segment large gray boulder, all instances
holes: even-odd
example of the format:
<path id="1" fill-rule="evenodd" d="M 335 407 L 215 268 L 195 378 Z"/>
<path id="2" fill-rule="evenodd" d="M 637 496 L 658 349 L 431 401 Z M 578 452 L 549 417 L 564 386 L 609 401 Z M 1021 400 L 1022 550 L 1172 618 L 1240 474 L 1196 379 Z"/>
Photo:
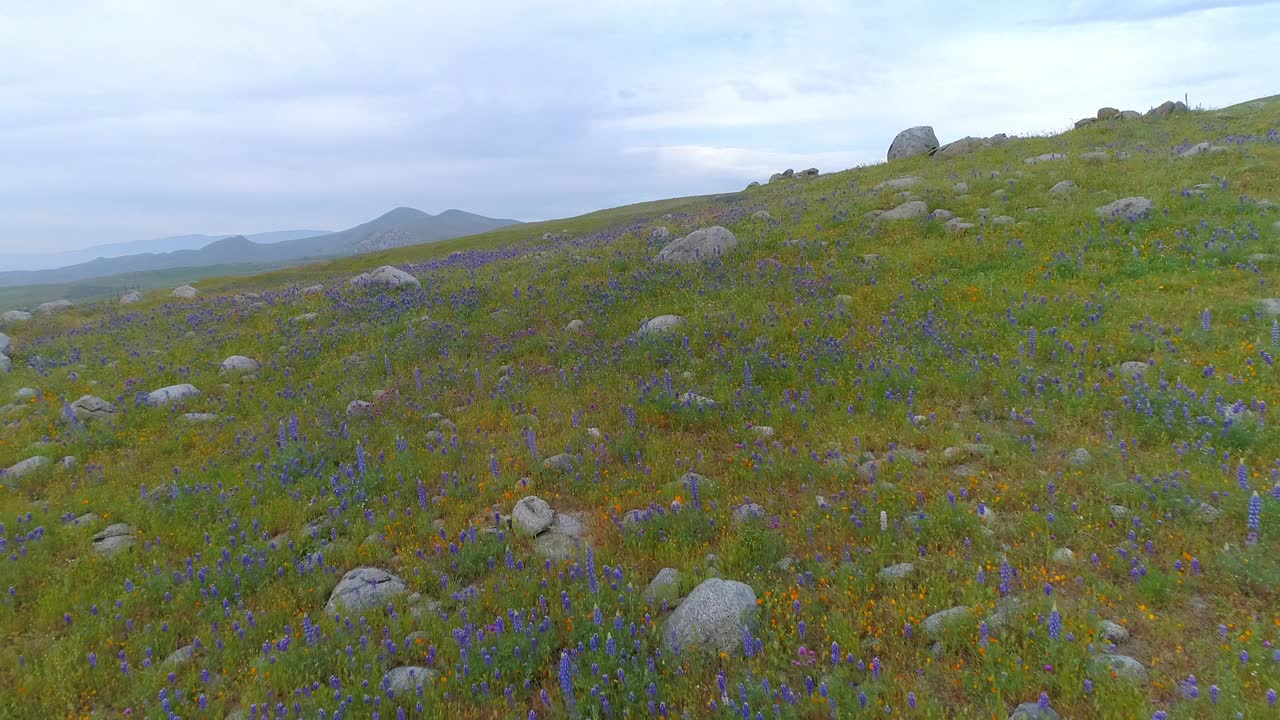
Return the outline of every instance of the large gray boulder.
<path id="1" fill-rule="evenodd" d="M 147 397 L 148 402 L 153 405 L 166 405 L 175 402 L 179 402 L 199 396 L 202 392 L 193 385 L 188 383 L 183 383 L 160 388 L 149 393 Z"/>
<path id="2" fill-rule="evenodd" d="M 253 359 L 245 356 L 237 355 L 232 355 L 221 362 L 221 370 L 225 372 L 256 372 L 260 367 L 260 363 Z"/>
<path id="3" fill-rule="evenodd" d="M 674 241 L 663 247 L 656 257 L 658 263 L 687 264 L 724 255 L 737 246 L 737 240 L 733 233 L 724 227 L 717 225 L 695 231 L 685 237 Z"/>
<path id="4" fill-rule="evenodd" d="M 176 288 L 171 292 L 171 296 L 180 299 L 192 299 L 198 296 L 199 292 L 197 289 L 190 285 L 183 285 Z"/>
<path id="5" fill-rule="evenodd" d="M 142 301 L 142 295 L 137 290 L 133 290 L 126 293 L 121 297 L 120 302 L 122 304 L 134 304 Z"/>
<path id="6" fill-rule="evenodd" d="M 576 457 L 567 453 L 560 453 L 544 459 L 543 466 L 545 469 L 558 471 L 565 474 L 572 473 L 576 466 Z"/>
<path id="7" fill-rule="evenodd" d="M 67 310 L 75 306 L 71 301 L 64 299 L 48 302 L 37 305 L 34 309 L 34 314 L 44 315 L 53 314 Z"/>
<path id="8" fill-rule="evenodd" d="M 587 544 L 586 535 L 586 527 L 579 515 L 570 513 L 555 513 L 550 527 L 535 538 L 533 550 L 537 555 L 559 563 L 571 559 L 585 550 Z"/>
<path id="9" fill-rule="evenodd" d="M 1134 196 L 1120 199 L 1102 206 L 1095 208 L 1095 214 L 1101 218 L 1135 218 L 1151 210 L 1154 206 L 1153 201 L 1144 197 Z"/>
<path id="10" fill-rule="evenodd" d="M 1120 118 L 1121 112 L 1119 109 L 1111 107 L 1102 107 L 1097 111 L 1096 118 L 1099 120 L 1111 120 Z"/>
<path id="11" fill-rule="evenodd" d="M 931 126 L 916 126 L 902 131 L 896 135 L 887 152 L 887 162 L 902 158 L 931 154 L 937 150 L 939 146 L 938 140 Z"/>
<path id="12" fill-rule="evenodd" d="M 1050 706 L 1046 703 L 1043 707 L 1037 702 L 1035 703 L 1030 702 L 1020 704 L 1009 717 L 1008 720 L 1061 720 L 1060 715 Z"/>
<path id="13" fill-rule="evenodd" d="M 1074 182 L 1070 180 L 1062 180 L 1051 187 L 1049 191 L 1052 194 L 1068 194 L 1078 189 L 1078 185 Z"/>
<path id="14" fill-rule="evenodd" d="M 0 331 L 0 354 L 12 354 L 12 339 L 6 334 Z"/>
<path id="15" fill-rule="evenodd" d="M 536 496 L 527 496 L 516 503 L 511 514 L 513 526 L 518 530 L 534 536 L 539 535 L 550 527 L 553 521 L 554 512 L 548 503 Z"/>
<path id="16" fill-rule="evenodd" d="M 358 567 L 347 572 L 332 592 L 325 608 L 326 613 L 331 615 L 342 612 L 359 613 L 386 606 L 396 595 L 406 592 L 408 588 L 402 579 L 380 568 L 368 567 Z"/>
<path id="17" fill-rule="evenodd" d="M 109 419 L 116 416 L 119 411 L 114 405 L 98 397 L 91 395 L 84 395 L 71 403 L 70 408 L 75 418 L 83 422 L 101 419 Z"/>
<path id="18" fill-rule="evenodd" d="M 393 266 L 385 265 L 371 271 L 357 275 L 350 279 L 350 284 L 356 287 L 363 288 L 377 287 L 392 288 L 406 286 L 421 287 L 420 281 L 412 275 Z"/>
<path id="19" fill-rule="evenodd" d="M 28 312 L 17 310 L 9 310 L 0 315 L 0 327 L 4 327 L 20 323 L 26 322 L 31 320 L 32 315 Z"/>
<path id="20" fill-rule="evenodd" d="M 664 639 L 669 648 L 706 650 L 714 653 L 742 651 L 745 632 L 755 626 L 756 596 L 751 586 L 737 581 L 709 578 L 698 585 L 672 613 L 666 625 Z"/>

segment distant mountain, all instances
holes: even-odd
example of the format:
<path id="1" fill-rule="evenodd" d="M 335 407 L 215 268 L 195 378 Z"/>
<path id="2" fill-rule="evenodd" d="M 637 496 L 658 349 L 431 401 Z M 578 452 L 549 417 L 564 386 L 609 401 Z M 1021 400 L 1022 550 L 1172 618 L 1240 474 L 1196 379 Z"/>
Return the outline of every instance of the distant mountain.
<path id="1" fill-rule="evenodd" d="M 188 267 L 193 268 L 215 265 L 278 264 L 338 256 L 353 255 L 409 245 L 433 242 L 480 233 L 519 223 L 515 220 L 490 218 L 457 210 L 448 210 L 434 216 L 416 209 L 400 207 L 370 221 L 344 231 L 262 242 L 262 238 L 304 231 L 213 238 L 196 248 L 186 248 L 160 253 L 148 252 L 112 257 L 102 257 L 59 268 L 0 272 L 0 287 L 72 282 L 105 276 Z M 165 239 L 177 241 L 199 236 Z M 6 267 L 4 259 L 0 257 L 0 267 Z"/>
<path id="2" fill-rule="evenodd" d="M 227 235 L 190 234 L 179 236 L 96 245 L 81 249 L 48 253 L 0 254 L 0 271 L 55 269 L 88 262 L 100 258 L 113 258 L 142 253 L 166 253 L 175 251 L 199 249 Z M 268 244 L 329 234 L 328 230 L 286 230 L 252 234 L 244 236 L 256 243 Z"/>

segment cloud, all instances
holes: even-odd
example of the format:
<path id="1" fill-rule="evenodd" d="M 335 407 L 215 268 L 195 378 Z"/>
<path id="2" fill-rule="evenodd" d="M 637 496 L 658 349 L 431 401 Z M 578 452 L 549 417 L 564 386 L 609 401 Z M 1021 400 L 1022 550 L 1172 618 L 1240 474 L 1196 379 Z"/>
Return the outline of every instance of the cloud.
<path id="1" fill-rule="evenodd" d="M 893 134 L 906 125 L 933 124 L 943 140 L 970 134 L 1042 132 L 1059 129 L 1103 104 L 1142 109 L 1187 92 L 1193 104 L 1222 105 L 1275 92 L 1270 58 L 1280 41 L 1280 14 L 1271 2 L 1069 2 L 1043 5 L 999 0 L 958 14 L 950 3 L 920 2 L 901 8 L 838 1 L 684 0 L 425 3 L 414 0 L 176 3 L 135 0 L 50 0 L 6 6 L 0 21 L 0 251 L 85 245 L 164 234 L 351 226 L 400 203 L 435 211 L 451 207 L 526 219 L 551 218 L 642 199 L 733 190 L 787 166 L 828 171 L 881 159 Z"/>

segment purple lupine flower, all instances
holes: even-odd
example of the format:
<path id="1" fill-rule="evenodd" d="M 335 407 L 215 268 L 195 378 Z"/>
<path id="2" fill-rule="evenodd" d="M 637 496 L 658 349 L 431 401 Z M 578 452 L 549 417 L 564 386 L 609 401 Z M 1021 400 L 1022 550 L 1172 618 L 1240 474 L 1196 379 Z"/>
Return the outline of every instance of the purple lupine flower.
<path id="1" fill-rule="evenodd" d="M 1055 602 L 1048 619 L 1048 633 L 1051 640 L 1055 641 L 1059 640 L 1062 628 L 1062 619 Z"/>
<path id="2" fill-rule="evenodd" d="M 1259 538 L 1261 517 L 1261 498 L 1255 490 L 1249 500 L 1247 526 L 1249 531 L 1248 538 L 1248 544 L 1256 544 Z"/>
<path id="3" fill-rule="evenodd" d="M 559 683 L 567 705 L 571 708 L 575 706 L 576 702 L 573 692 L 572 670 L 570 658 L 567 651 L 562 651 L 559 668 Z"/>

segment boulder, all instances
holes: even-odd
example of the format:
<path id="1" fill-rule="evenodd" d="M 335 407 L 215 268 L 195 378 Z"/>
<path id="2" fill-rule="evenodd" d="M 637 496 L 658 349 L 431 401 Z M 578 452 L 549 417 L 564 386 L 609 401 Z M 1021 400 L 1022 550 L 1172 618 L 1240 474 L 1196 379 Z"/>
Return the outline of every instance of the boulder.
<path id="1" fill-rule="evenodd" d="M 394 696 L 405 696 L 416 695 L 418 687 L 430 684 L 435 675 L 433 670 L 418 666 L 400 666 L 392 669 L 384 676 L 382 687 Z"/>
<path id="2" fill-rule="evenodd" d="M 0 354 L 12 354 L 12 339 L 6 334 L 0 331 Z"/>
<path id="3" fill-rule="evenodd" d="M 393 266 L 385 265 L 374 270 L 354 276 L 349 281 L 352 286 L 359 288 L 394 288 L 404 286 L 421 287 L 420 281 L 412 275 Z"/>
<path id="4" fill-rule="evenodd" d="M 1160 105 L 1153 108 L 1146 113 L 1147 116 L 1167 116 L 1179 112 L 1187 111 L 1187 107 L 1182 101 L 1166 101 Z"/>
<path id="5" fill-rule="evenodd" d="M 555 513 L 550 527 L 534 539 L 534 552 L 539 556 L 558 562 L 568 561 L 586 549 L 586 528 L 579 516 L 569 513 Z"/>
<path id="6" fill-rule="evenodd" d="M 1121 114 L 1120 110 L 1110 107 L 1103 107 L 1098 110 L 1096 114 L 1096 120 L 1110 120 L 1119 118 Z"/>
<path id="7" fill-rule="evenodd" d="M 763 507 L 755 503 L 746 503 L 734 509 L 732 516 L 733 523 L 741 524 L 753 520 L 765 518 L 765 511 Z"/>
<path id="8" fill-rule="evenodd" d="M 705 397 L 695 393 L 689 392 L 685 392 L 680 395 L 677 400 L 680 405 L 700 409 L 705 409 L 714 407 L 716 403 L 713 399 Z"/>
<path id="9" fill-rule="evenodd" d="M 402 579 L 382 569 L 373 567 L 358 567 L 347 572 L 332 592 L 325 608 L 327 614 L 332 615 L 340 612 L 359 613 L 386 606 L 396 595 L 407 592 L 407 587 Z"/>
<path id="10" fill-rule="evenodd" d="M 565 325 L 564 330 L 567 332 L 575 333 L 583 331 L 584 324 L 582 320 L 578 319 L 574 319 Z"/>
<path id="11" fill-rule="evenodd" d="M 877 575 L 881 580 L 888 581 L 893 581 L 902 579 L 907 577 L 913 573 L 915 569 L 913 564 L 908 562 L 904 562 L 882 568 Z"/>
<path id="12" fill-rule="evenodd" d="M 1280 315 L 1280 298 L 1264 298 L 1258 302 L 1261 306 L 1261 311 L 1268 316 L 1275 316 Z"/>
<path id="13" fill-rule="evenodd" d="M 188 383 L 183 383 L 160 388 L 147 394 L 147 401 L 153 405 L 167 405 L 175 402 L 179 402 L 198 397 L 202 393 L 195 386 Z"/>
<path id="14" fill-rule="evenodd" d="M 1066 158 L 1066 154 L 1056 153 L 1046 153 L 1042 155 L 1026 158 L 1022 161 L 1026 164 L 1031 165 L 1039 164 L 1045 162 L 1062 160 Z"/>
<path id="15" fill-rule="evenodd" d="M 795 174 L 798 177 L 815 177 L 819 175 L 819 172 L 817 168 L 809 168 Z"/>
<path id="16" fill-rule="evenodd" d="M 670 331 L 684 323 L 684 318 L 677 315 L 661 315 L 645 321 L 638 332 L 639 336 L 648 336 L 662 334 Z"/>
<path id="17" fill-rule="evenodd" d="M 1154 208 L 1154 202 L 1147 198 L 1138 196 L 1133 196 L 1120 199 L 1102 206 L 1095 208 L 1095 214 L 1101 218 L 1124 218 L 1135 219 Z"/>
<path id="18" fill-rule="evenodd" d="M 881 220 L 902 220 L 922 217 L 928 213 L 928 207 L 925 202 L 916 200 L 905 203 L 883 213 L 880 217 Z"/>
<path id="19" fill-rule="evenodd" d="M 180 416 L 183 421 L 190 423 L 203 423 L 216 421 L 219 416 L 215 413 L 185 413 Z"/>
<path id="20" fill-rule="evenodd" d="M 887 152 L 887 161 L 921 155 L 928 155 L 933 153 L 940 147 L 932 126 L 916 126 L 902 131 L 896 135 Z"/>
<path id="21" fill-rule="evenodd" d="M 943 461 L 948 464 L 953 464 L 969 459 L 986 458 L 991 456 L 994 452 L 994 447 L 988 444 L 966 443 L 961 445 L 945 448 L 943 452 Z"/>
<path id="22" fill-rule="evenodd" d="M 543 462 L 543 468 L 550 470 L 554 470 L 566 474 L 571 473 L 575 470 L 577 461 L 573 455 L 566 453 L 561 453 L 545 458 Z"/>
<path id="23" fill-rule="evenodd" d="M 1120 119 L 1127 120 L 1137 119 L 1143 116 L 1140 112 L 1132 110 L 1125 110 L 1121 111 L 1119 115 Z"/>
<path id="24" fill-rule="evenodd" d="M 1126 361 L 1119 366 L 1118 373 L 1121 375 L 1130 379 L 1142 376 L 1149 371 L 1149 367 L 1146 362 L 1136 361 Z"/>
<path id="25" fill-rule="evenodd" d="M 664 634 L 665 643 L 670 648 L 706 650 L 715 653 L 742 652 L 745 634 L 754 627 L 757 605 L 756 596 L 751 586 L 744 583 L 716 578 L 709 578 L 697 586 L 678 606 L 667 621 Z"/>
<path id="26" fill-rule="evenodd" d="M 1098 634 L 1110 643 L 1117 644 L 1124 642 L 1129 638 L 1130 634 L 1129 630 L 1122 625 L 1110 620 L 1103 620 L 1098 623 Z"/>
<path id="27" fill-rule="evenodd" d="M 54 301 L 48 302 L 37 305 L 34 309 L 34 313 L 38 315 L 46 315 L 58 313 L 74 307 L 74 304 L 70 300 L 61 299 Z"/>
<path id="28" fill-rule="evenodd" d="M 120 302 L 122 304 L 135 304 L 142 301 L 142 296 L 139 291 L 134 290 L 126 293 L 121 297 Z"/>
<path id="29" fill-rule="evenodd" d="M 1104 653 L 1093 656 L 1090 660 L 1091 667 L 1096 671 L 1124 680 L 1142 683 L 1148 678 L 1148 672 L 1144 665 L 1137 660 L 1129 656 L 1117 654 Z"/>
<path id="30" fill-rule="evenodd" d="M 119 411 L 114 405 L 98 397 L 91 395 L 84 395 L 71 403 L 70 408 L 75 418 L 83 422 L 87 422 L 99 419 L 108 419 L 116 416 Z"/>
<path id="31" fill-rule="evenodd" d="M 656 257 L 656 262 L 675 264 L 687 264 L 724 255 L 737 246 L 737 240 L 733 233 L 724 227 L 717 225 L 695 231 L 683 238 L 674 241 L 663 247 Z"/>
<path id="32" fill-rule="evenodd" d="M 1083 469 L 1091 465 L 1093 460 L 1091 455 L 1087 449 L 1083 448 L 1076 448 L 1068 454 L 1066 459 L 1068 467 L 1075 469 Z"/>
<path id="33" fill-rule="evenodd" d="M 313 285 L 307 286 L 301 289 L 302 295 L 313 295 L 322 293 L 324 290 L 324 286 L 319 284 L 315 284 Z"/>
<path id="34" fill-rule="evenodd" d="M 373 407 L 373 403 L 357 399 L 351 401 L 346 408 L 346 412 L 348 416 L 353 416 L 366 414 L 372 411 Z"/>
<path id="35" fill-rule="evenodd" d="M 221 370 L 224 372 L 256 372 L 260 367 L 260 363 L 257 361 L 248 357 L 239 355 L 233 355 L 223 360 L 221 364 Z"/>
<path id="36" fill-rule="evenodd" d="M 650 240 L 663 240 L 671 236 L 671 232 L 666 226 L 660 226 L 655 228 L 650 232 L 649 237 Z"/>
<path id="37" fill-rule="evenodd" d="M 133 528 L 121 522 L 111 525 L 94 535 L 91 539 L 94 550 L 100 554 L 111 555 L 119 552 L 133 545 Z"/>
<path id="38" fill-rule="evenodd" d="M 291 322 L 298 324 L 305 324 L 314 322 L 319 318 L 317 313 L 310 312 L 297 315 L 292 318 Z"/>
<path id="39" fill-rule="evenodd" d="M 937 612 L 925 618 L 920 625 L 929 638 L 937 639 L 947 627 L 957 622 L 963 621 L 969 614 L 969 608 L 965 606 L 958 606 Z"/>
<path id="40" fill-rule="evenodd" d="M 1068 194 L 1078 189 L 1078 185 L 1074 182 L 1070 180 L 1062 180 L 1051 187 L 1049 191 L 1052 194 Z"/>
<path id="41" fill-rule="evenodd" d="M 1039 703 L 1033 703 L 1029 702 L 1018 705 L 1007 720 L 1061 720 L 1060 715 L 1050 706 L 1046 702 L 1043 706 Z"/>
<path id="42" fill-rule="evenodd" d="M 914 176 L 903 176 L 905 177 L 895 178 L 878 183 L 871 188 L 871 192 L 880 192 L 884 190 L 902 190 L 914 187 L 925 182 L 922 178 Z"/>
<path id="43" fill-rule="evenodd" d="M 530 535 L 537 536 L 549 528 L 553 523 L 554 512 L 548 503 L 536 496 L 527 496 L 516 503 L 511 514 L 512 523 L 514 528 Z"/>
<path id="44" fill-rule="evenodd" d="M 193 644 L 180 647 L 168 655 L 161 663 L 162 666 L 176 666 L 185 664 L 194 658 L 196 652 L 196 648 Z"/>
<path id="45" fill-rule="evenodd" d="M 667 567 L 659 571 L 647 586 L 642 593 L 642 597 L 647 601 L 657 605 L 663 601 L 673 601 L 678 597 L 680 577 L 680 573 L 673 568 Z"/>
<path id="46" fill-rule="evenodd" d="M 190 285 L 185 285 L 175 288 L 171 293 L 172 297 L 183 299 L 191 299 L 197 297 L 199 291 Z"/>
<path id="47" fill-rule="evenodd" d="M 1074 128 L 1079 129 L 1091 125 L 1097 121 L 1097 119 L 1093 117 L 1087 117 L 1079 120 L 1074 123 Z"/>
<path id="48" fill-rule="evenodd" d="M 1075 560 L 1075 553 L 1069 548 L 1062 547 L 1055 550 L 1052 556 L 1054 563 L 1063 566 L 1069 566 L 1073 564 Z"/>
<path id="49" fill-rule="evenodd" d="M 28 312 L 16 310 L 9 310 L 0 315 L 0 327 L 4 327 L 20 323 L 26 322 L 31 320 L 32 315 Z"/>
<path id="50" fill-rule="evenodd" d="M 36 471 L 41 468 L 52 464 L 48 457 L 41 456 L 34 456 L 20 461 L 9 467 L 4 472 L 5 477 L 14 478 L 20 478 Z"/>

